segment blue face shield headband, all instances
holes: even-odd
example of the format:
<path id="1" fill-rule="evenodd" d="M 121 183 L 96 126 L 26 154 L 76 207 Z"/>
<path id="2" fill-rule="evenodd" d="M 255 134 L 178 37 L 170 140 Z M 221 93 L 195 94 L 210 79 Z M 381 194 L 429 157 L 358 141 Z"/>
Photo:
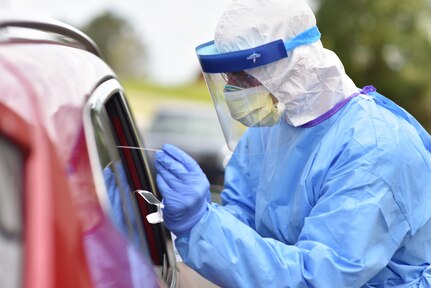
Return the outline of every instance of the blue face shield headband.
<path id="1" fill-rule="evenodd" d="M 238 51 L 223 53 L 219 53 L 216 48 L 213 41 L 208 42 L 198 46 L 196 52 L 202 68 L 203 72 L 208 73 L 219 73 L 234 72 L 259 67 L 279 60 L 288 57 L 287 51 L 292 50 L 296 47 L 313 43 L 319 40 L 321 35 L 316 25 L 313 27 L 304 31 L 288 41 L 278 40 L 252 48 Z"/>

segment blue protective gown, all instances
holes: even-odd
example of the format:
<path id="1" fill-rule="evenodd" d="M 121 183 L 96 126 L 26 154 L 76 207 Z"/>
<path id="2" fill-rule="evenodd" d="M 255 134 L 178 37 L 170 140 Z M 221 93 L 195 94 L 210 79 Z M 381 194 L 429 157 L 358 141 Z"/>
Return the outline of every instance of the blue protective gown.
<path id="1" fill-rule="evenodd" d="M 264 149 L 256 138 L 261 136 L 250 128 L 244 136 L 226 169 L 225 188 L 222 193 L 223 206 L 210 205 L 207 213 L 188 235 L 176 239 L 177 249 L 185 262 L 204 276 L 223 287 L 431 287 L 431 138 L 410 115 L 376 92 L 352 98 L 343 108 L 330 118 L 311 128 L 292 127 L 287 124 L 267 129 L 269 141 L 272 135 L 277 135 L 273 142 L 283 143 L 278 150 L 272 150 L 258 157 L 246 155 Z M 279 129 L 276 134 L 270 129 Z"/>

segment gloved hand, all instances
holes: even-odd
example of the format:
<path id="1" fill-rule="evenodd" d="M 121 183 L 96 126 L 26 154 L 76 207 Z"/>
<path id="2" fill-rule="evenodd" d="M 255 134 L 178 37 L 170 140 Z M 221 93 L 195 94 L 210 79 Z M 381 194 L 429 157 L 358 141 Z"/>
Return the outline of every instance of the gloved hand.
<path id="1" fill-rule="evenodd" d="M 210 196 L 209 190 L 210 186 L 208 179 L 199 166 L 191 157 L 181 150 L 172 145 L 166 144 L 162 146 L 162 150 L 157 152 L 155 156 L 155 167 L 157 171 L 156 181 L 159 189 L 163 197 L 163 216 L 166 227 L 177 236 L 186 235 L 208 210 L 208 200 Z"/>

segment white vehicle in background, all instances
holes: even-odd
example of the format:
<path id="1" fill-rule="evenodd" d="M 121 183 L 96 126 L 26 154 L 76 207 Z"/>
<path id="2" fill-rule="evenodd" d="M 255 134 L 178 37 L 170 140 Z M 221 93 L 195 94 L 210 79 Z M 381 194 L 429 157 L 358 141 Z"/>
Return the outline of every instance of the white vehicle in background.
<path id="1" fill-rule="evenodd" d="M 165 143 L 170 143 L 182 149 L 198 162 L 204 172 L 207 176 L 211 184 L 211 189 L 215 198 L 222 187 L 224 178 L 224 169 L 231 155 L 231 151 L 227 147 L 216 113 L 213 106 L 204 104 L 171 102 L 171 103 L 161 105 L 156 108 L 152 118 L 147 128 L 142 132 L 145 146 L 158 149 Z"/>

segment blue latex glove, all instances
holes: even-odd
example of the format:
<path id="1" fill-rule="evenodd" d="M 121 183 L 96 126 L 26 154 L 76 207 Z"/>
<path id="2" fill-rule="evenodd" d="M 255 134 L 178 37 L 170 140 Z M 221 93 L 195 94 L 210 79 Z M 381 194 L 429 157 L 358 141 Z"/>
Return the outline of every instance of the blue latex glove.
<path id="1" fill-rule="evenodd" d="M 209 189 L 210 185 L 208 179 L 194 159 L 173 145 L 166 144 L 162 146 L 162 150 L 157 152 L 155 156 L 155 166 L 157 171 L 157 175 L 156 179 L 158 187 L 163 197 L 164 208 L 163 209 L 163 216 L 166 227 L 178 237 L 189 233 L 192 228 L 203 216 L 208 210 Z"/>

